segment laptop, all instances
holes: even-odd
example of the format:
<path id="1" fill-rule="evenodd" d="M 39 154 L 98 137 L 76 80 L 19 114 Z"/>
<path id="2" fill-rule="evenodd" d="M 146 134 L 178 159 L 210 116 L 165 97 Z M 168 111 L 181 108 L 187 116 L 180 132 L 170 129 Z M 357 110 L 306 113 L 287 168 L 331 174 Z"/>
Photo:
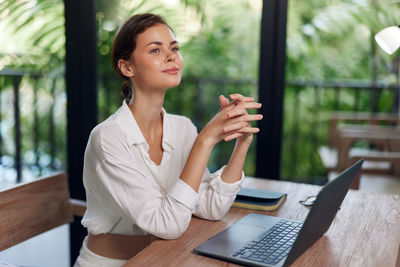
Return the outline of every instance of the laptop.
<path id="1" fill-rule="evenodd" d="M 344 171 L 336 178 L 325 185 L 318 194 L 304 222 L 302 222 L 276 217 L 252 213 L 247 215 L 223 231 L 209 239 L 194 249 L 195 253 L 249 266 L 287 266 L 294 262 L 299 256 L 323 235 L 329 228 L 356 175 L 360 169 L 364 160 L 362 159 Z"/>

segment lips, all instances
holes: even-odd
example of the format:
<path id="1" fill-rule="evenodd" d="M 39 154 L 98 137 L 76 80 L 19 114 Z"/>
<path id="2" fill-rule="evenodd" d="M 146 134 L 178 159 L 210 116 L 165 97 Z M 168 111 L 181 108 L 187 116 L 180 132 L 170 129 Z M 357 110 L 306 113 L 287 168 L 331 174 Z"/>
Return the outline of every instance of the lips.
<path id="1" fill-rule="evenodd" d="M 169 68 L 162 71 L 163 72 L 169 74 L 175 74 L 179 73 L 179 69 L 176 67 L 171 67 L 173 68 Z"/>

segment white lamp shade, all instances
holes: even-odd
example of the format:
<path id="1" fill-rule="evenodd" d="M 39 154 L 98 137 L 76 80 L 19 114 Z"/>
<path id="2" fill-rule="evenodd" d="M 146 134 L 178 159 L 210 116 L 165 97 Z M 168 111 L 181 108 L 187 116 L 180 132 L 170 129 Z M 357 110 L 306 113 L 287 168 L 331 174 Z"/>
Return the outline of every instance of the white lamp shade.
<path id="1" fill-rule="evenodd" d="M 393 54 L 400 46 L 400 27 L 398 26 L 391 26 L 382 30 L 375 35 L 375 39 L 378 44 L 385 52 L 389 54 Z"/>

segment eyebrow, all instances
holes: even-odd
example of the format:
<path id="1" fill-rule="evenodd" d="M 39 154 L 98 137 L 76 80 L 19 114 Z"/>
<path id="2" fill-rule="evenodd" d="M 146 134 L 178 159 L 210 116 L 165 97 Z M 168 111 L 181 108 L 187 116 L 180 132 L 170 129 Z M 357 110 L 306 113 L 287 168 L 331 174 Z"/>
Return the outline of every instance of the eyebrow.
<path id="1" fill-rule="evenodd" d="M 153 41 L 148 44 L 146 45 L 148 46 L 153 44 L 158 45 L 162 45 L 162 42 L 158 41 Z M 178 41 L 174 40 L 175 41 L 171 41 L 170 44 L 171 45 L 178 44 Z"/>

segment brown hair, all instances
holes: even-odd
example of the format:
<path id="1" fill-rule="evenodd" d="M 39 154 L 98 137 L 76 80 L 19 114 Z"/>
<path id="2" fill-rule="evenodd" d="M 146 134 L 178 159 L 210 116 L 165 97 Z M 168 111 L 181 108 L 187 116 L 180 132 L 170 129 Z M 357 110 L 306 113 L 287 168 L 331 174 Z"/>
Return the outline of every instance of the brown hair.
<path id="1" fill-rule="evenodd" d="M 162 17 L 154 14 L 147 13 L 143 14 L 138 14 L 131 17 L 122 25 L 116 34 L 114 38 L 111 53 L 111 58 L 113 67 L 118 76 L 124 80 L 122 87 L 122 94 L 128 103 L 132 97 L 132 86 L 128 77 L 124 76 L 121 72 L 118 66 L 118 60 L 121 59 L 128 60 L 131 54 L 132 54 L 136 47 L 137 36 L 142 33 L 149 28 L 157 24 L 163 24 L 171 28 Z"/>

